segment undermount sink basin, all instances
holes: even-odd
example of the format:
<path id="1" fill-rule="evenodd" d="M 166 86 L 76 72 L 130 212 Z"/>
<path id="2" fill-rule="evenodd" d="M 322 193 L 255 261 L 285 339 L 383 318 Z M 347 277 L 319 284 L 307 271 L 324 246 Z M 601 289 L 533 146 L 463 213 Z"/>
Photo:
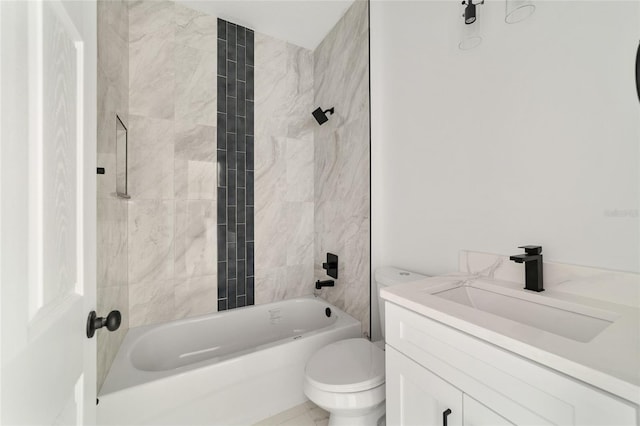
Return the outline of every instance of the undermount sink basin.
<path id="1" fill-rule="evenodd" d="M 544 297 L 519 293 L 518 296 L 504 294 L 499 292 L 467 285 L 457 287 L 434 293 L 433 295 L 533 327 L 580 342 L 589 342 L 607 327 L 615 321 L 617 315 L 609 312 L 599 311 L 573 304 L 562 305 L 562 301 L 554 299 L 545 302 Z"/>

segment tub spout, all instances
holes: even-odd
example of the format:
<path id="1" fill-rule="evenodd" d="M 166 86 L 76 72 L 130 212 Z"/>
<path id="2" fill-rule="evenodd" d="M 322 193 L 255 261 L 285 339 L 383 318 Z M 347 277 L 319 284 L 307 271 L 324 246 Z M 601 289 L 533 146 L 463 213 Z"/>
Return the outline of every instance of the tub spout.
<path id="1" fill-rule="evenodd" d="M 335 285 L 334 280 L 327 280 L 323 281 L 317 280 L 315 284 L 315 288 L 318 290 L 319 290 L 323 287 L 332 287 Z"/>

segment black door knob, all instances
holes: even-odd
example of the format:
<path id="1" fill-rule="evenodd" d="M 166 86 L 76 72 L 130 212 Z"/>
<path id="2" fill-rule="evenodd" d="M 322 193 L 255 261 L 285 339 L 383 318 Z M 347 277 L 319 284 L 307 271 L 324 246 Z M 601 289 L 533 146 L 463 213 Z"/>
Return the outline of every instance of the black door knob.
<path id="1" fill-rule="evenodd" d="M 112 310 L 106 318 L 102 317 L 97 317 L 96 311 L 91 311 L 88 317 L 86 330 L 88 338 L 92 338 L 95 334 L 95 330 L 106 326 L 109 331 L 114 331 L 118 329 L 121 323 L 121 313 L 116 310 Z"/>

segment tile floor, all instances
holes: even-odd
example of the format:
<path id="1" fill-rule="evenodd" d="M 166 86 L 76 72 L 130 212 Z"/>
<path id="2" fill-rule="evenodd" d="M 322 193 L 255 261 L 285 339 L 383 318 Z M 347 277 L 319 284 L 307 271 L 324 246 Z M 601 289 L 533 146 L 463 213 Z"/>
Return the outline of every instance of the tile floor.
<path id="1" fill-rule="evenodd" d="M 310 401 L 304 403 L 256 423 L 254 426 L 328 426 L 329 413 L 316 405 Z"/>

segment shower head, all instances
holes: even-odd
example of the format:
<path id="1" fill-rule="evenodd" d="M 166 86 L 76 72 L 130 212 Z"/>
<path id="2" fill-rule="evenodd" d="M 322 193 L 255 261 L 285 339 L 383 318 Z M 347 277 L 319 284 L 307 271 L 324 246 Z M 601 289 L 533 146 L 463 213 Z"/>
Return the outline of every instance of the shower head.
<path id="1" fill-rule="evenodd" d="M 323 111 L 321 107 L 318 107 L 317 109 L 312 112 L 313 117 L 315 118 L 319 125 L 321 125 L 328 121 L 327 112 L 331 115 L 334 113 L 334 107 L 331 108 Z"/>

